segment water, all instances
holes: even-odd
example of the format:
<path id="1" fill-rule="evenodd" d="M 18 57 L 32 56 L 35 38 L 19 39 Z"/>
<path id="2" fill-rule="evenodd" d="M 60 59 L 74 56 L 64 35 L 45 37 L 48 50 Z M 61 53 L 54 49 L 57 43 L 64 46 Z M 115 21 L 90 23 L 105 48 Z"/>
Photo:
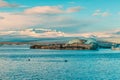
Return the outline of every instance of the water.
<path id="1" fill-rule="evenodd" d="M 102 49 L 98 51 L 93 51 L 85 50 L 87 51 L 73 50 L 39 50 L 29 49 L 29 46 L 23 45 L 25 46 L 6 46 L 8 45 L 0 47 L 0 80 L 119 80 L 120 78 L 119 73 L 120 75 L 120 51 L 114 51 L 106 49 Z M 65 61 L 66 59 L 66 63 Z"/>

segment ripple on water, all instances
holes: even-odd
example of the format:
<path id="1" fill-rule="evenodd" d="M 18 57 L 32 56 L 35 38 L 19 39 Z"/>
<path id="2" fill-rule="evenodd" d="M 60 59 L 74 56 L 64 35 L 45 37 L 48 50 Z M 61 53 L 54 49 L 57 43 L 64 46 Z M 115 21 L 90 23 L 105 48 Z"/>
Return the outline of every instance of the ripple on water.
<path id="1" fill-rule="evenodd" d="M 40 50 L 42 51 L 38 50 L 29 50 L 27 49 L 22 51 L 22 49 L 16 52 L 11 50 L 7 51 L 4 50 L 0 51 L 0 79 L 3 80 L 110 80 L 108 79 L 115 80 L 119 80 L 120 78 L 119 73 L 120 75 L 120 55 L 118 51 L 114 53 L 113 51 L 111 54 L 111 51 L 103 51 L 105 53 L 102 53 L 102 51 L 92 51 L 69 51 L 57 51 L 51 50 L 53 51 L 47 50 L 48 51 Z M 5 52 L 5 54 L 2 53 Z"/>

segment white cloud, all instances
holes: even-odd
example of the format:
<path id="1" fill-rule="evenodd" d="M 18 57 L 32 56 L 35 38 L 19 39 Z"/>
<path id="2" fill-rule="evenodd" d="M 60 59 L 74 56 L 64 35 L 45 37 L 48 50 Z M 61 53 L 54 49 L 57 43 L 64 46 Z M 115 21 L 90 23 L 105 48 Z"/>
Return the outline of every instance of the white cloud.
<path id="1" fill-rule="evenodd" d="M 11 4 L 3 0 L 0 0 L 0 7 L 15 7 L 19 5 L 16 4 Z"/>
<path id="2" fill-rule="evenodd" d="M 118 12 L 118 15 L 120 15 L 120 12 Z"/>
<path id="3" fill-rule="evenodd" d="M 106 17 L 112 15 L 108 12 L 103 12 L 100 10 L 96 10 L 93 14 L 93 16 L 99 16 Z"/>
<path id="4" fill-rule="evenodd" d="M 30 8 L 25 10 L 24 13 L 27 14 L 57 14 L 70 13 L 77 12 L 81 10 L 83 8 L 79 7 L 73 7 L 69 8 L 66 10 L 62 9 L 62 7 L 58 6 L 35 6 L 37 7 Z"/>
<path id="5" fill-rule="evenodd" d="M 93 12 L 93 16 L 100 16 L 101 15 L 101 11 L 100 10 L 96 10 L 94 14 Z"/>
<path id="6" fill-rule="evenodd" d="M 103 12 L 101 15 L 104 17 L 109 16 L 111 14 L 107 12 Z"/>

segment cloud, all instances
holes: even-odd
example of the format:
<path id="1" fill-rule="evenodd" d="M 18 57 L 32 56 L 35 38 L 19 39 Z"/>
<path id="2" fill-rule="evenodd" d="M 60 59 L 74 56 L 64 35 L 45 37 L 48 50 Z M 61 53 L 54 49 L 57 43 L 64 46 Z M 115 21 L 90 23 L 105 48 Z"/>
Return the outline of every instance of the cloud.
<path id="1" fill-rule="evenodd" d="M 24 13 L 27 14 L 59 14 L 70 13 L 77 12 L 81 10 L 81 7 L 73 7 L 69 8 L 66 10 L 65 11 L 62 7 L 58 6 L 39 6 L 31 8 L 25 10 Z"/>
<path id="2" fill-rule="evenodd" d="M 120 15 L 120 12 L 118 12 L 118 15 Z"/>
<path id="3" fill-rule="evenodd" d="M 0 7 L 17 7 L 19 5 L 15 4 L 11 4 L 3 0 L 0 0 Z"/>
<path id="4" fill-rule="evenodd" d="M 93 37 L 101 39 L 112 42 L 114 42 L 118 41 L 120 44 L 120 30 L 114 30 L 112 31 L 105 31 L 101 32 L 103 31 L 99 32 L 95 32 L 81 33 L 72 33 L 74 34 L 68 33 L 64 33 L 64 37 L 84 37 L 88 38 Z"/>
<path id="5" fill-rule="evenodd" d="M 27 29 L 29 30 L 22 31 L 21 30 L 20 35 L 24 35 L 38 38 L 44 38 L 44 37 L 48 38 L 51 37 L 49 38 L 54 37 L 63 37 L 64 35 L 64 33 L 59 31 L 58 32 L 54 30 L 40 29 L 36 29 L 36 31 L 34 30 Z M 43 33 L 39 33 L 38 31 L 45 31 Z"/>
<path id="6" fill-rule="evenodd" d="M 49 14 L 49 13 L 49 10 L 47 13 L 45 8 L 45 12 L 44 9 L 42 13 L 41 12 L 36 13 L 40 15 L 36 15 L 35 16 L 36 12 L 34 13 L 28 14 L 24 14 L 21 12 L 22 13 L 8 12 L 0 12 L 1 20 L 0 18 L 0 23 L 3 23 L 1 24 L 0 25 L 0 31 L 7 30 L 19 30 L 29 28 L 46 28 L 55 29 L 68 32 L 71 32 L 71 30 L 74 32 L 78 31 L 77 32 L 83 28 L 81 27 L 87 27 L 95 23 L 96 21 L 96 20 L 94 21 L 90 19 L 86 18 L 88 19 L 80 19 L 76 18 L 73 16 L 70 15 L 72 14 L 68 14 L 74 12 L 79 11 L 79 8 L 81 7 L 75 7 L 69 8 L 65 10 L 61 9 L 63 8 L 59 6 L 58 8 L 53 9 L 55 7 L 52 7 L 52 9 L 54 11 L 56 11 L 56 9 L 60 9 L 62 11 L 58 11 L 58 13 L 55 12 L 53 13 L 54 12 L 50 13 L 51 14 L 61 14 L 59 15 L 42 15 L 45 14 Z M 73 27 L 76 30 L 72 30 Z M 42 7 L 41 9 L 43 9 Z M 66 14 L 63 14 L 64 13 Z"/>
<path id="7" fill-rule="evenodd" d="M 81 8 L 83 7 L 77 6 L 79 7 L 72 7 L 67 10 L 68 13 L 77 12 L 78 12 L 83 9 Z"/>
<path id="8" fill-rule="evenodd" d="M 19 14 L 17 15 L 13 13 L 9 13 L 1 12 L 0 15 L 2 16 L 1 19 L 3 20 L 0 20 L 0 24 L 1 22 L 0 26 L 0 30 L 4 30 L 15 29 L 25 28 L 26 26 L 26 28 L 32 26 L 43 23 L 43 19 L 42 21 L 43 16 L 42 18 L 39 18 L 36 16 L 29 15 L 31 16 L 27 15 L 25 15 Z"/>
<path id="9" fill-rule="evenodd" d="M 2 31 L 0 32 L 0 36 L 15 36 L 13 37 L 18 36 L 24 37 L 27 36 L 25 37 L 39 38 L 50 38 L 59 37 L 63 37 L 64 35 L 64 33 L 59 31 L 49 29 L 37 28 L 32 28 L 28 29 L 16 31 L 15 30 L 13 31 L 9 31 L 5 32 L 7 31 Z"/>
<path id="10" fill-rule="evenodd" d="M 102 15 L 104 17 L 109 16 L 111 14 L 107 12 L 103 12 Z"/>
<path id="11" fill-rule="evenodd" d="M 4 19 L 4 17 L 0 16 L 0 19 Z"/>
<path id="12" fill-rule="evenodd" d="M 64 12 L 59 8 L 61 7 L 51 6 L 53 7 L 49 6 L 39 6 L 31 8 L 30 8 L 24 11 L 26 14 L 59 14 Z"/>
<path id="13" fill-rule="evenodd" d="M 93 12 L 93 16 L 97 16 L 101 15 L 101 11 L 100 10 L 96 10 L 94 14 Z"/>
<path id="14" fill-rule="evenodd" d="M 77 2 L 67 2 L 70 4 L 75 4 Z"/>
<path id="15" fill-rule="evenodd" d="M 67 33 L 63 32 L 50 29 L 40 28 L 29 28 L 27 29 L 17 30 L 15 30 L 11 31 L 13 30 L 9 31 L 11 30 L 7 31 L 1 31 L 0 33 L 0 37 L 3 36 L 11 36 L 16 37 L 16 36 L 20 37 L 24 37 L 39 38 L 48 38 L 63 37 L 86 37 L 87 38 L 95 36 L 97 38 L 116 38 L 120 37 L 120 30 L 116 30 L 105 32 L 106 31 L 102 32 L 96 32 L 82 33 Z"/>
<path id="16" fill-rule="evenodd" d="M 0 25 L 0 30 L 14 30 L 18 29 L 16 30 L 30 28 L 36 27 L 34 28 L 52 28 L 52 29 L 56 28 L 54 29 L 58 28 L 62 28 L 66 27 L 71 28 L 76 27 L 78 29 L 77 27 L 79 26 L 79 27 L 83 26 L 81 27 L 85 26 L 84 27 L 91 24 L 94 24 L 94 21 L 92 22 L 91 18 L 89 22 L 88 18 L 87 20 L 80 20 L 75 18 L 71 16 L 61 15 L 51 15 L 53 16 L 49 15 L 35 15 L 19 14 L 11 13 L 1 12 L 0 15 L 2 16 L 0 20 L 0 23 L 3 23 L 1 24 Z"/>
<path id="17" fill-rule="evenodd" d="M 112 15 L 108 12 L 103 12 L 100 10 L 96 10 L 93 14 L 93 16 L 99 16 L 106 17 Z"/>

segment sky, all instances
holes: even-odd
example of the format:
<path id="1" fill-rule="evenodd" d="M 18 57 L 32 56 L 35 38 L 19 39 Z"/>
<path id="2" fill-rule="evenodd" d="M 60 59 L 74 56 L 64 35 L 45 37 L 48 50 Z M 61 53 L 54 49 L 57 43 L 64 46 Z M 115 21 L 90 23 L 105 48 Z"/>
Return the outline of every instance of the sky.
<path id="1" fill-rule="evenodd" d="M 32 29 L 44 29 L 48 30 L 50 29 L 56 31 L 58 31 L 62 33 L 73 34 L 79 34 L 95 32 L 101 32 L 119 30 L 120 28 L 120 5 L 119 6 L 120 0 L 0 0 L 0 32 L 2 32 L 2 35 L 5 34 L 9 35 L 10 34 L 15 31 L 20 31 Z M 34 31 L 28 34 L 31 35 L 35 35 Z M 48 32 L 47 35 L 49 36 Z M 26 33 L 25 31 L 24 35 Z"/>

